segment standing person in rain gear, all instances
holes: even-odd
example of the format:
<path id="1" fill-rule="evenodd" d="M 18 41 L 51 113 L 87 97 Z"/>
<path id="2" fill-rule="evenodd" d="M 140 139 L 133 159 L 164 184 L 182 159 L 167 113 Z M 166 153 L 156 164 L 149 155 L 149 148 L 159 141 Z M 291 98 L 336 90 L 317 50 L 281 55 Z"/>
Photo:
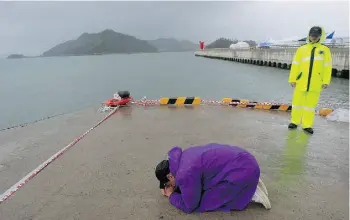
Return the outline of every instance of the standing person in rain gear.
<path id="1" fill-rule="evenodd" d="M 322 27 L 314 26 L 310 30 L 306 40 L 306 44 L 298 48 L 294 57 L 289 78 L 289 82 L 294 89 L 292 104 L 291 122 L 288 127 L 295 130 L 302 120 L 302 128 L 308 133 L 313 134 L 313 127 L 315 111 L 322 89 L 325 89 L 330 84 L 332 69 L 332 59 L 330 49 L 321 43 L 326 39 L 326 33 Z"/>
<path id="2" fill-rule="evenodd" d="M 177 208 L 187 213 L 195 212 L 218 211 L 243 210 L 251 201 L 263 204 L 266 209 L 270 209 L 271 205 L 268 198 L 268 193 L 266 187 L 260 179 L 260 169 L 255 157 L 245 150 L 237 147 L 227 145 L 211 143 L 203 146 L 191 147 L 184 150 L 178 147 L 172 148 L 168 153 L 168 160 L 163 160 L 157 165 L 155 173 L 157 178 L 160 182 L 160 187 L 162 194 L 168 197 L 171 204 Z"/>

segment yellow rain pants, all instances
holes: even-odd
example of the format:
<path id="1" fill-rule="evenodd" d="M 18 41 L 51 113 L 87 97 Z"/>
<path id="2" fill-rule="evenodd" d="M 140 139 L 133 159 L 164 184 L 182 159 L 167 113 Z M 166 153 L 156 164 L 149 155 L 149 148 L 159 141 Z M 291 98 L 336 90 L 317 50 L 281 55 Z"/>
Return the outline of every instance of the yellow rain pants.
<path id="1" fill-rule="evenodd" d="M 312 127 L 314 122 L 315 110 L 320 96 L 320 92 L 310 92 L 302 91 L 295 89 L 294 90 L 292 103 L 291 122 L 297 125 L 301 123 L 303 128 L 310 128 Z"/>

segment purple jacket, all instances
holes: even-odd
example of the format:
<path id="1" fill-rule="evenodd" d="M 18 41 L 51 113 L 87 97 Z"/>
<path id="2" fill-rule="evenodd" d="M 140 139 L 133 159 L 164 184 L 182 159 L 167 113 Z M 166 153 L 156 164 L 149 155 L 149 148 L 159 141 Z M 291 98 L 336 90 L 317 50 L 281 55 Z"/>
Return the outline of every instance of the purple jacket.
<path id="1" fill-rule="evenodd" d="M 170 171 L 176 178 L 176 184 L 182 193 L 172 193 L 169 199 L 171 204 L 177 208 L 187 213 L 195 212 L 218 211 L 243 210 L 251 200 L 256 190 L 260 175 L 260 171 L 259 166 L 254 156 L 245 150 L 237 147 L 226 145 L 212 143 L 203 146 L 191 147 L 183 151 L 178 147 L 174 147 L 168 152 Z"/>

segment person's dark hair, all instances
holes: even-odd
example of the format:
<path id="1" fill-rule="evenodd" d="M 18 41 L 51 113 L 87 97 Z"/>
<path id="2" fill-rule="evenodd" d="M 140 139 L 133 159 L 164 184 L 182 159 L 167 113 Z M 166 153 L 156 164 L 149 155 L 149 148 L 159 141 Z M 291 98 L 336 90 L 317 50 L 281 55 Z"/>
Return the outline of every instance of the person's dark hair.
<path id="1" fill-rule="evenodd" d="M 155 174 L 157 178 L 160 182 L 159 188 L 162 189 L 164 189 L 166 184 L 169 180 L 167 177 L 167 176 L 170 172 L 169 165 L 169 161 L 167 160 L 163 160 L 157 165 L 155 170 Z"/>
<path id="2" fill-rule="evenodd" d="M 315 36 L 320 37 L 322 34 L 322 28 L 317 26 L 315 26 L 311 28 L 309 32 L 309 36 Z"/>

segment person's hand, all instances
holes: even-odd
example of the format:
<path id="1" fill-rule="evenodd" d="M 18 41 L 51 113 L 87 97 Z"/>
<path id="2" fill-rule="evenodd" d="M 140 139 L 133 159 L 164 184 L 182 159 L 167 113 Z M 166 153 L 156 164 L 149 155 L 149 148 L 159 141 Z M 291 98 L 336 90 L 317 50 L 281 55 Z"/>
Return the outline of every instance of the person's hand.
<path id="1" fill-rule="evenodd" d="M 329 86 L 327 84 L 323 84 L 322 87 L 324 89 L 325 89 Z"/>
<path id="2" fill-rule="evenodd" d="M 295 82 L 292 82 L 291 85 L 293 88 L 297 85 L 296 84 Z"/>
<path id="3" fill-rule="evenodd" d="M 170 196 L 174 191 L 174 187 L 170 186 L 167 186 L 165 189 L 165 196 L 170 197 Z"/>
<path id="4" fill-rule="evenodd" d="M 165 195 L 165 191 L 166 190 L 162 189 L 160 190 L 162 195 L 165 196 L 167 195 Z"/>

